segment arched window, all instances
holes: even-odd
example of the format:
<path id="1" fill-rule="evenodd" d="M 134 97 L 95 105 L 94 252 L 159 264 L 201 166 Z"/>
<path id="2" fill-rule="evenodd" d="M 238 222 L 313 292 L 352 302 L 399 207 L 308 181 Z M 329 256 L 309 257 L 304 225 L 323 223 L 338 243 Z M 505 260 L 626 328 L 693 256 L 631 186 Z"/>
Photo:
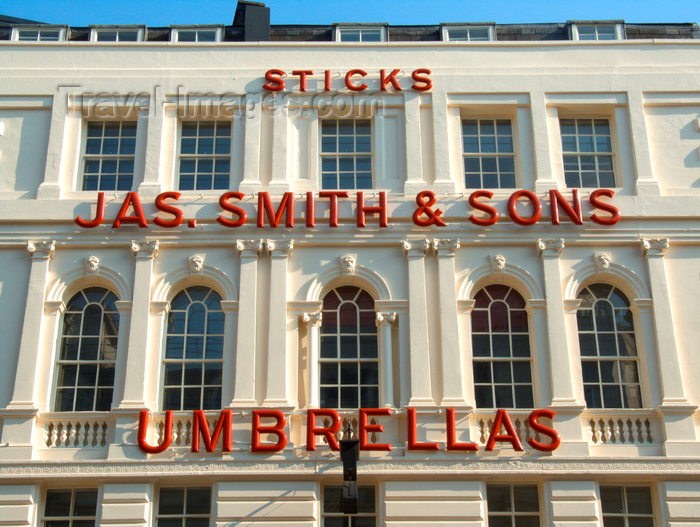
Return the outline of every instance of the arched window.
<path id="1" fill-rule="evenodd" d="M 168 319 L 165 352 L 163 410 L 219 409 L 221 407 L 224 327 L 224 314 L 221 307 L 221 296 L 209 287 L 195 286 L 185 289 L 176 295 L 171 304 Z"/>
<path id="2" fill-rule="evenodd" d="M 379 372 L 378 343 L 374 300 L 368 292 L 357 287 L 343 286 L 332 290 L 323 298 L 320 356 L 319 362 L 320 374 L 320 407 L 325 408 L 352 409 L 357 408 L 376 408 L 379 404 Z"/>
<path id="3" fill-rule="evenodd" d="M 642 403 L 638 367 L 638 360 L 633 318 L 629 300 L 620 290 L 608 284 L 598 283 L 584 288 L 578 296 L 581 301 L 577 314 L 580 351 L 581 356 L 585 399 L 588 408 L 642 408 Z"/>
<path id="4" fill-rule="evenodd" d="M 57 367 L 58 376 L 55 409 L 62 412 L 85 411 L 109 411 L 112 402 L 119 321 L 119 316 L 115 303 L 118 299 L 116 295 L 107 289 L 99 287 L 92 287 L 83 290 L 74 295 L 67 304 L 64 314 L 59 356 Z"/>
<path id="5" fill-rule="evenodd" d="M 525 299 L 516 291 L 507 285 L 489 285 L 478 292 L 475 297 L 475 304 L 472 314 L 473 373 L 477 408 L 533 408 L 534 404 L 530 342 L 527 313 L 525 309 Z"/>

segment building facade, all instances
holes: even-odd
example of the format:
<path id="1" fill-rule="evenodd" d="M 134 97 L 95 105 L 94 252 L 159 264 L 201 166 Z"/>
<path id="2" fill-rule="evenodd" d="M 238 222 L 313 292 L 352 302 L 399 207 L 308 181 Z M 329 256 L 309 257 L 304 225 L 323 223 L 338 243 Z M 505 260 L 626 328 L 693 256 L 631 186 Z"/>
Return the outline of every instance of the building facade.
<path id="1" fill-rule="evenodd" d="M 625 24 L 621 21 L 505 26 L 495 24 L 271 26 L 265 6 L 241 1 L 231 26 L 73 28 L 2 18 L 0 30 L 0 335 L 0 525 L 490 526 L 688 526 L 700 524 L 700 366 L 694 362 L 700 337 L 700 132 L 700 33 L 696 24 Z M 360 439 L 358 513 L 342 513 L 343 466 L 336 448 L 338 439 Z"/>

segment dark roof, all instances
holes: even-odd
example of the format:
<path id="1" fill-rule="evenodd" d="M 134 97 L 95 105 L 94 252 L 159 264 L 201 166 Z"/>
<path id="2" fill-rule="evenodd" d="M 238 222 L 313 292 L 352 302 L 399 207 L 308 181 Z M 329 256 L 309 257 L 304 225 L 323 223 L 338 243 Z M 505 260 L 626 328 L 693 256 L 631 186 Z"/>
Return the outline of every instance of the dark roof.
<path id="1" fill-rule="evenodd" d="M 0 15 L 0 25 L 5 27 L 15 25 L 30 24 L 28 25 L 40 24 L 44 23 L 20 18 L 18 18 L 4 15 Z"/>

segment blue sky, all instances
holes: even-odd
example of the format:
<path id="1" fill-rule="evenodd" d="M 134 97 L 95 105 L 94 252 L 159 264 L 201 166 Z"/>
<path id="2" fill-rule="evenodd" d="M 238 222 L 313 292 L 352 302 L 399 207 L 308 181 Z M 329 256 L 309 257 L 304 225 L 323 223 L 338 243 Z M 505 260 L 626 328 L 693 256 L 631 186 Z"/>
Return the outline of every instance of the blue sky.
<path id="1" fill-rule="evenodd" d="M 521 2 L 510 0 L 425 0 L 383 1 L 353 0 L 266 0 L 266 5 L 271 8 L 271 23 L 276 24 L 329 24 L 335 22 L 387 22 L 393 24 L 436 24 L 442 22 L 480 22 L 491 21 L 502 23 L 562 22 L 567 20 L 622 19 L 628 22 L 700 22 L 700 0 L 545 0 L 530 2 Z M 167 26 L 173 24 L 231 24 L 237 0 L 183 0 L 170 2 L 154 0 L 96 0 L 80 2 L 71 1 L 3 0 L 0 4 L 0 14 L 51 23 L 58 23 L 76 26 L 95 24 L 145 24 L 151 26 Z"/>

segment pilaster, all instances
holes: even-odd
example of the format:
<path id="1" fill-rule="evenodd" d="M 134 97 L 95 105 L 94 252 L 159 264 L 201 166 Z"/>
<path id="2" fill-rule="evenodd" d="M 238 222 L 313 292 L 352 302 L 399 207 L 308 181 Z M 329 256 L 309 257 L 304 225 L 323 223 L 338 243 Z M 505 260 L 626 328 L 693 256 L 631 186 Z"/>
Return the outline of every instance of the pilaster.
<path id="1" fill-rule="evenodd" d="M 693 416 L 698 407 L 690 404 L 684 388 L 683 373 L 675 331 L 669 285 L 664 258 L 670 246 L 669 240 L 665 238 L 655 239 L 644 238 L 640 240 L 642 254 L 646 260 L 653 306 L 657 363 L 660 380 L 661 402 L 657 409 L 664 419 L 665 433 L 665 450 L 667 455 L 687 456 L 692 455 L 700 455 L 700 445 L 696 441 L 696 434 Z"/>
<path id="2" fill-rule="evenodd" d="M 263 247 L 263 240 L 236 240 L 236 248 L 240 261 L 239 306 L 236 342 L 236 355 L 234 371 L 233 395 L 232 406 L 243 407 L 257 406 L 256 391 L 256 373 L 257 293 L 258 257 Z"/>
<path id="3" fill-rule="evenodd" d="M 293 250 L 294 240 L 275 241 L 269 240 L 264 245 L 270 255 L 271 262 L 270 275 L 270 297 L 268 310 L 269 314 L 267 349 L 267 365 L 266 394 L 263 405 L 277 407 L 291 407 L 289 389 L 289 379 L 297 369 L 291 363 L 287 343 L 287 300 L 288 262 Z"/>
<path id="4" fill-rule="evenodd" d="M 322 322 L 322 313 L 318 312 L 311 312 L 302 314 L 302 319 L 307 328 L 308 350 L 308 365 L 307 408 L 318 408 L 320 403 L 319 394 L 319 367 L 320 329 Z"/>
<path id="5" fill-rule="evenodd" d="M 442 379 L 442 396 L 441 405 L 446 406 L 466 406 L 462 375 L 463 370 L 457 309 L 455 255 L 460 246 L 460 241 L 456 239 L 434 239 L 433 244 L 433 249 L 437 258 L 438 268 L 438 285 Z"/>
<path id="6" fill-rule="evenodd" d="M 381 353 L 380 368 L 381 381 L 380 382 L 380 396 L 379 405 L 385 407 L 394 407 L 393 386 L 394 386 L 393 377 L 392 329 L 392 327 L 398 318 L 396 312 L 379 312 L 376 316 L 376 323 L 379 330 L 379 337 Z"/>
<path id="7" fill-rule="evenodd" d="M 406 240 L 401 243 L 408 264 L 409 328 L 409 348 L 411 385 L 409 405 L 413 406 L 430 405 L 435 405 L 432 389 L 430 365 L 430 355 L 428 335 L 428 312 L 426 288 L 425 256 L 430 247 L 430 241 L 426 239 Z"/>
<path id="8" fill-rule="evenodd" d="M 148 381 L 157 373 L 150 371 L 148 363 L 151 348 L 149 344 L 149 324 L 151 317 L 150 300 L 154 261 L 158 253 L 159 243 L 156 239 L 152 241 L 132 241 L 130 248 L 135 259 L 135 266 L 132 305 L 132 314 L 130 322 L 126 360 L 125 377 L 123 397 L 119 404 L 120 409 L 138 409 L 147 407 Z M 154 339 L 160 340 L 160 336 L 153 335 Z"/>
<path id="9" fill-rule="evenodd" d="M 536 248 L 542 261 L 546 303 L 546 328 L 550 386 L 552 395 L 550 408 L 557 412 L 556 420 L 557 428 L 567 440 L 556 450 L 555 455 L 588 455 L 588 445 L 581 426 L 581 413 L 585 407 L 582 396 L 582 390 L 575 388 L 581 385 L 581 376 L 580 369 L 570 352 L 572 348 L 567 331 L 567 319 L 562 284 L 562 277 L 559 258 L 565 246 L 565 239 L 537 239 Z"/>

